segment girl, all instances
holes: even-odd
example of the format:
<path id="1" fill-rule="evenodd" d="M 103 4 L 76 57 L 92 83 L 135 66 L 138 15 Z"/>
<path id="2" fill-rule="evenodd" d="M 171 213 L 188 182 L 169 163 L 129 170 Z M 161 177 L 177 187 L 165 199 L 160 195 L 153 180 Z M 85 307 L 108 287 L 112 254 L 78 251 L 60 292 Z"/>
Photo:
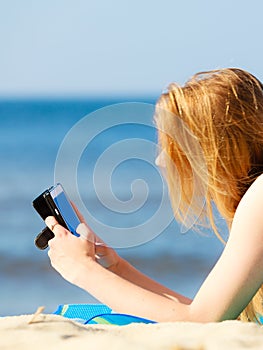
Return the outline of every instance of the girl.
<path id="1" fill-rule="evenodd" d="M 254 321 L 262 314 L 263 254 L 263 159 L 263 87 L 259 80 L 247 72 L 239 69 L 222 69 L 196 75 L 182 87 L 175 84 L 170 85 L 167 92 L 162 95 L 157 103 L 155 119 L 158 130 L 160 147 L 163 151 L 156 161 L 159 165 L 164 167 L 175 217 L 184 223 L 189 222 L 209 220 L 215 233 L 220 237 L 213 216 L 213 203 L 229 225 L 229 237 L 222 255 L 204 282 L 193 301 L 161 285 L 139 272 L 123 259 L 112 249 L 101 242 L 85 223 L 83 218 L 78 230 L 82 238 L 77 238 L 57 223 L 53 217 L 48 217 L 45 221 L 56 237 L 49 242 L 49 255 L 52 265 L 65 279 L 90 293 L 99 300 L 118 312 L 131 314 L 160 322 L 173 321 L 212 322 L 240 318 L 247 321 Z"/>

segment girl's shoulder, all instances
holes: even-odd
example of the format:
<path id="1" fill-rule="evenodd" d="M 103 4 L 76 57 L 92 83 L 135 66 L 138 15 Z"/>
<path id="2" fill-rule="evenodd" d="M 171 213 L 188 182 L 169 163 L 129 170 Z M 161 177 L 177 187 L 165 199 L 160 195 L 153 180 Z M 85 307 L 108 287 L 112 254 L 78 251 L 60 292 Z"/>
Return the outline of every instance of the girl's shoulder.
<path id="1" fill-rule="evenodd" d="M 263 192 L 263 174 L 262 174 L 258 176 L 250 186 L 246 192 L 241 200 L 242 202 L 243 198 L 245 200 L 255 197 L 259 197 L 260 199 L 260 194 L 262 194 Z M 262 199 L 263 201 L 263 198 L 261 198 Z"/>
<path id="2" fill-rule="evenodd" d="M 242 227 L 246 227 L 248 232 L 249 231 L 251 235 L 255 232 L 261 231 L 263 235 L 263 174 L 261 174 L 251 185 L 246 192 L 242 198 L 238 206 L 234 216 L 232 227 L 239 226 L 239 230 Z"/>

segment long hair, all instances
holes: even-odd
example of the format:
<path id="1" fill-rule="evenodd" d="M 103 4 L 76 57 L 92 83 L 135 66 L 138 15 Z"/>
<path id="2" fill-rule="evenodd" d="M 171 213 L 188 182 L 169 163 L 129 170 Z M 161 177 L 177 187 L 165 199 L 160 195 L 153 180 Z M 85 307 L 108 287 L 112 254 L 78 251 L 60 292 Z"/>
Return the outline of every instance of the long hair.
<path id="1" fill-rule="evenodd" d="M 215 222 L 213 211 L 213 203 L 230 228 L 238 204 L 251 183 L 263 172 L 263 87 L 260 81 L 252 75 L 244 70 L 233 68 L 227 68 L 195 74 L 183 87 L 172 83 L 157 101 L 155 119 L 158 129 L 160 147 L 165 153 L 166 176 L 175 217 L 186 225 L 197 223 L 203 223 L 208 220 L 216 235 L 222 240 Z M 254 320 L 258 311 L 263 315 L 262 298 L 262 286 L 258 292 L 240 316 L 241 320 Z"/>

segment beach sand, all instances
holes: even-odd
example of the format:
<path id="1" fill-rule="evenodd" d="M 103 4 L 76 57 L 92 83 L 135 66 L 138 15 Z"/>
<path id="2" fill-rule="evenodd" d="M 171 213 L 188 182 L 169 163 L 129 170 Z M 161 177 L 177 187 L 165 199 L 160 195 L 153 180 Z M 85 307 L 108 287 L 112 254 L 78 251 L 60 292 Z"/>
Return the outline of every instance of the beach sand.
<path id="1" fill-rule="evenodd" d="M 263 328 L 253 323 L 244 323 L 237 321 L 226 321 L 219 323 L 200 324 L 179 322 L 175 323 L 145 324 L 131 324 L 127 326 L 89 325 L 86 326 L 72 321 L 61 316 L 53 315 L 41 314 L 36 317 L 33 323 L 27 323 L 32 319 L 32 315 L 11 316 L 0 319 L 0 349 L 33 350 L 71 349 L 82 350 L 92 349 L 94 350 L 117 349 L 127 350 L 134 349 L 162 349 L 177 350 L 182 349 L 189 350 L 248 349 L 263 349 Z"/>

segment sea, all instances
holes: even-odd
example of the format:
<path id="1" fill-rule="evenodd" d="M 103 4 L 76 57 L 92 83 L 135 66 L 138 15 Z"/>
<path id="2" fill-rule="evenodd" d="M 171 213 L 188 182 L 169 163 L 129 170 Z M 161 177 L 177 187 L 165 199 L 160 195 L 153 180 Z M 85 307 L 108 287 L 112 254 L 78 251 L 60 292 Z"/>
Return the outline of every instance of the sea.
<path id="1" fill-rule="evenodd" d="M 158 154 L 157 133 L 153 119 L 154 113 L 155 97 L 136 97 L 36 99 L 12 99 L 0 100 L 0 162 L 1 166 L 0 179 L 0 316 L 27 314 L 32 313 L 40 306 L 45 306 L 45 312 L 53 313 L 59 304 L 92 303 L 100 302 L 87 292 L 67 282 L 51 267 L 48 255 L 48 249 L 41 251 L 34 244 L 35 237 L 44 228 L 44 223 L 32 206 L 32 200 L 46 189 L 58 182 L 62 183 L 67 194 L 78 206 L 87 222 L 106 243 L 114 247 L 119 254 L 144 273 L 170 288 L 191 298 L 195 295 L 222 252 L 224 246 L 208 227 L 196 230 L 193 226 L 184 227 L 174 220 L 165 179 L 165 174 L 155 166 L 155 158 Z M 218 216 L 220 231 L 227 238 L 227 230 L 224 221 Z M 106 281 L 102 288 L 107 289 Z"/>

